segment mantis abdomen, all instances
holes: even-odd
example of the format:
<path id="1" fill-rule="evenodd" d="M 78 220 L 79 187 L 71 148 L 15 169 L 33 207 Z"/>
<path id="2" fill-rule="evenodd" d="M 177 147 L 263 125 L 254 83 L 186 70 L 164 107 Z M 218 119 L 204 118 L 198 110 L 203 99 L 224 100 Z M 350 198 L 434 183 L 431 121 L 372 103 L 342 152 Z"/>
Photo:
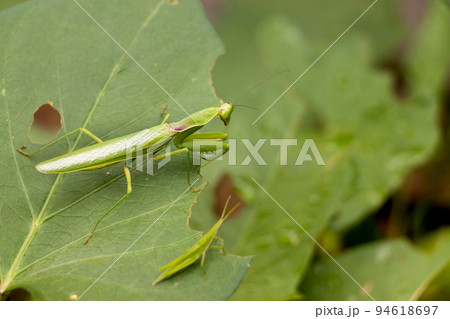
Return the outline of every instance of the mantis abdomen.
<path id="1" fill-rule="evenodd" d="M 159 149 L 171 139 L 172 135 L 169 131 L 163 130 L 155 130 L 154 128 L 144 130 L 124 136 L 82 148 L 40 163 L 36 165 L 36 169 L 42 173 L 52 174 L 65 173 L 83 170 L 90 170 L 108 166 L 126 160 L 128 155 L 138 150 L 146 150 L 146 154 Z"/>

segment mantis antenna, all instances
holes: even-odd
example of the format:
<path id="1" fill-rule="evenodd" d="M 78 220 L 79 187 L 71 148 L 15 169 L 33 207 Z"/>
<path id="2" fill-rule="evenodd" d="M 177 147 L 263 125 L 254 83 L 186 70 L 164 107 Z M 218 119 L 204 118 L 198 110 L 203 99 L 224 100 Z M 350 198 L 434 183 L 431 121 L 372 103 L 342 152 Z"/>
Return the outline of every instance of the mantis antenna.
<path id="1" fill-rule="evenodd" d="M 240 106 L 248 108 L 254 110 L 258 112 L 261 112 L 256 108 L 251 106 L 240 104 L 234 104 L 234 106 Z"/>
<path id="2" fill-rule="evenodd" d="M 265 79 L 259 82 L 248 89 L 237 98 L 233 103 L 234 104 L 238 102 L 241 98 L 245 96 L 249 93 L 254 89 L 258 87 L 266 82 L 271 79 L 285 72 L 290 71 L 287 69 L 272 75 Z"/>

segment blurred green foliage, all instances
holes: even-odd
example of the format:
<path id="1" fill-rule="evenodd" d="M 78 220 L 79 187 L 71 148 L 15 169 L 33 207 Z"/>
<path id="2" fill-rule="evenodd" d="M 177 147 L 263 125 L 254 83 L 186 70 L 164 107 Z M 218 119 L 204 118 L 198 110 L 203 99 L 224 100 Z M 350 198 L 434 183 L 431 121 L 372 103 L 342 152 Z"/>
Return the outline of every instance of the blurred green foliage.
<path id="1" fill-rule="evenodd" d="M 260 152 L 269 165 L 228 166 L 226 162 L 206 166 L 202 173 L 213 185 L 200 198 L 200 205 L 194 208 L 194 226 L 206 229 L 216 217 L 206 213 L 217 201 L 217 195 L 230 189 L 216 189 L 222 174 L 227 173 L 234 183 L 234 191 L 247 201 L 247 209 L 225 226 L 222 233 L 229 251 L 255 256 L 249 272 L 232 299 L 239 300 L 280 300 L 293 298 L 350 299 L 368 299 L 342 270 L 317 248 L 315 244 L 251 179 L 255 178 L 313 237 L 323 240 L 326 249 L 343 258 L 348 254 L 352 256 L 353 249 L 341 250 L 345 233 L 369 215 L 375 213 L 400 185 L 408 172 L 431 156 L 438 143 L 438 109 L 442 104 L 448 71 L 450 43 L 446 32 L 449 28 L 448 10 L 438 1 L 432 1 L 419 26 L 408 22 L 403 15 L 400 1 L 380 1 L 332 47 L 258 123 L 250 125 L 260 115 L 238 107 L 228 130 L 230 137 L 247 138 L 254 142 L 259 138 L 297 138 L 300 145 L 289 160 L 291 164 L 280 168 L 278 150 L 265 143 Z M 214 16 L 215 25 L 228 53 L 219 58 L 213 71 L 213 83 L 220 98 L 232 101 L 255 82 L 286 69 L 290 70 L 252 91 L 238 102 L 264 110 L 370 5 L 372 1 L 346 1 L 338 7 L 330 1 L 241 2 L 237 1 L 222 2 Z M 401 299 L 418 298 L 429 278 L 443 268 L 450 256 L 442 253 L 438 264 L 405 241 L 384 239 L 383 234 L 371 240 L 384 240 L 370 244 L 375 248 L 354 247 L 370 256 L 378 246 L 398 252 L 386 257 L 385 263 L 398 265 L 392 277 L 408 271 L 409 263 L 396 264 L 397 253 L 421 260 L 424 264 L 418 280 L 409 282 L 404 290 L 383 290 L 382 276 L 371 278 L 370 265 L 359 267 L 359 260 L 346 259 L 345 268 L 364 284 L 370 282 L 371 293 L 378 299 Z M 309 288 L 309 283 L 298 286 L 317 266 L 311 263 L 316 249 L 321 261 L 328 265 L 332 276 L 339 276 L 347 286 L 344 290 L 322 289 L 318 294 Z M 292 165 L 305 138 L 313 138 L 327 163 L 324 168 L 308 162 L 300 167 Z M 244 147 L 238 143 L 238 164 L 247 153 Z"/>
<path id="2" fill-rule="evenodd" d="M 310 300 L 368 300 L 364 290 L 368 292 L 377 300 L 417 300 L 435 275 L 444 268 L 449 261 L 448 251 L 450 250 L 450 234 L 448 230 L 433 239 L 433 246 L 426 250 L 416 248 L 404 239 L 395 239 L 376 242 L 356 247 L 338 256 L 337 261 L 357 279 L 364 289 L 355 289 L 355 284 L 331 259 L 327 258 L 314 262 L 307 272 L 300 288 L 306 298 Z M 446 298 L 440 295 L 439 299 Z"/>

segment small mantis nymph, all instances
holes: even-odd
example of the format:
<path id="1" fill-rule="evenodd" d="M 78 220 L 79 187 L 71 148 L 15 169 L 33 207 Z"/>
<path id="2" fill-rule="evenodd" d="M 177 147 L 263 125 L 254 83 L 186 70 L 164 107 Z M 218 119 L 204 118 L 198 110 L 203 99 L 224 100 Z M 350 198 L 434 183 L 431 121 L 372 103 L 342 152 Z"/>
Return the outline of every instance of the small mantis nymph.
<path id="1" fill-rule="evenodd" d="M 228 136 L 224 133 L 194 133 L 218 116 L 224 124 L 228 126 L 234 107 L 232 103 L 225 103 L 218 107 L 209 107 L 195 113 L 178 122 L 166 123 L 169 117 L 167 113 L 161 124 L 138 132 L 106 141 L 103 141 L 85 128 L 79 128 L 59 138 L 38 150 L 31 153 L 26 153 L 21 149 L 16 150 L 27 157 L 44 150 L 67 137 L 78 132 L 82 132 L 94 139 L 98 144 L 82 148 L 37 164 L 36 168 L 40 173 L 53 174 L 67 173 L 85 170 L 93 170 L 102 168 L 140 156 L 151 155 L 153 162 L 180 153 L 187 153 L 189 166 L 189 152 L 195 152 L 214 155 L 208 159 L 213 159 L 227 152 L 229 148 L 225 141 Z M 92 231 L 86 240 L 85 244 L 90 240 L 100 222 L 120 203 L 132 192 L 131 177 L 129 168 L 125 162 L 124 169 L 127 185 L 127 191 L 96 223 Z M 177 150 L 172 152 L 158 155 L 155 155 L 172 141 Z M 189 181 L 189 168 L 188 170 L 188 183 Z"/>
<path id="2" fill-rule="evenodd" d="M 236 205 L 226 214 L 227 207 L 230 200 L 231 196 L 229 196 L 223 210 L 221 217 L 211 229 L 206 233 L 202 237 L 199 241 L 195 243 L 192 247 L 188 249 L 180 256 L 171 262 L 164 266 L 159 269 L 160 271 L 165 270 L 162 274 L 159 275 L 157 279 L 153 282 L 153 286 L 161 281 L 170 277 L 189 266 L 193 264 L 201 256 L 201 260 L 200 265 L 202 268 L 205 276 L 205 272 L 203 268 L 207 250 L 211 247 L 212 248 L 220 248 L 223 252 L 223 247 L 211 246 L 212 242 L 215 240 L 220 227 L 223 223 L 230 215 L 240 204 L 240 202 Z"/>

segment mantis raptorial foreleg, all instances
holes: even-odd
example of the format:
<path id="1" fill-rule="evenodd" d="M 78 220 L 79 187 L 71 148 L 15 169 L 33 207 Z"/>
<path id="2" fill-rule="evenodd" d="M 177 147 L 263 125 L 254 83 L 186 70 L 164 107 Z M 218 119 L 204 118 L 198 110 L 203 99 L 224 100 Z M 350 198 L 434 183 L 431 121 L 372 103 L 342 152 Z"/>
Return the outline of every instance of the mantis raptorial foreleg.
<path id="1" fill-rule="evenodd" d="M 118 205 L 128 196 L 131 194 L 132 190 L 131 180 L 131 176 L 129 168 L 128 168 L 125 163 L 124 168 L 124 170 L 127 183 L 127 190 L 126 194 L 113 205 L 96 223 L 93 229 L 88 237 L 84 243 L 86 245 L 88 242 L 92 237 L 96 229 L 101 221 Z"/>
<path id="2" fill-rule="evenodd" d="M 170 156 L 182 153 L 188 152 L 190 151 L 186 148 L 182 148 L 184 149 L 179 149 L 175 151 L 159 155 L 152 158 L 151 159 L 151 160 L 156 161 L 163 159 Z"/>
<path id="3" fill-rule="evenodd" d="M 88 130 L 84 128 L 79 128 L 77 129 L 64 135 L 50 143 L 46 145 L 40 149 L 31 153 L 27 153 L 20 149 L 17 149 L 17 151 L 26 156 L 30 156 L 40 152 L 46 149 L 60 141 L 78 132 L 80 132 L 84 133 L 89 136 L 97 142 L 102 144 L 102 140 L 96 136 L 91 132 Z"/>
<path id="4" fill-rule="evenodd" d="M 191 134 L 187 136 L 183 139 L 174 141 L 174 144 L 178 147 L 200 154 L 200 156 L 206 160 L 213 160 L 227 152 L 229 148 L 228 144 L 223 142 L 223 141 L 227 139 L 227 135 L 224 133 L 220 133 L 212 132 L 210 133 L 201 133 Z M 190 164 L 191 159 L 188 151 L 187 158 L 187 162 L 188 166 L 187 173 L 188 183 L 192 191 L 198 192 L 200 190 L 195 190 L 191 187 L 190 176 Z M 208 158 L 203 157 L 202 154 L 209 154 Z"/>

